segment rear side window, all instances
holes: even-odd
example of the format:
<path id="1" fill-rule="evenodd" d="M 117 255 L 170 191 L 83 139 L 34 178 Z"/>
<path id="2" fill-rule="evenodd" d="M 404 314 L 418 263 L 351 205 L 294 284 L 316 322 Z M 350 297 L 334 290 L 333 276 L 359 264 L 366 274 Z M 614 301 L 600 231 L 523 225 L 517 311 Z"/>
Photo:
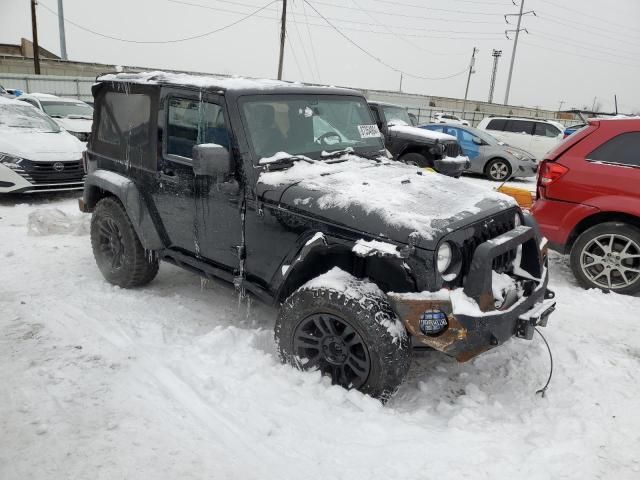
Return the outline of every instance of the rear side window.
<path id="1" fill-rule="evenodd" d="M 97 126 L 94 126 L 95 130 L 94 146 L 97 151 L 118 161 L 126 163 L 131 166 L 145 167 L 156 170 L 156 162 L 154 144 L 155 137 L 151 131 L 156 122 L 152 121 L 152 99 L 150 95 L 142 93 L 108 91 L 96 98 L 97 118 Z"/>
<path id="2" fill-rule="evenodd" d="M 535 122 L 531 121 L 519 120 L 508 120 L 505 127 L 504 131 L 508 132 L 517 133 L 523 133 L 527 134 L 532 135 L 533 133 Z"/>
<path id="3" fill-rule="evenodd" d="M 535 127 L 534 135 L 554 138 L 558 136 L 561 132 L 561 131 L 553 125 L 541 122 L 536 122 Z"/>
<path id="4" fill-rule="evenodd" d="M 229 149 L 229 137 L 222 108 L 218 104 L 191 99 L 171 97 L 169 101 L 167 124 L 167 133 L 166 154 L 192 159 L 192 149 L 195 145 L 209 143 L 217 144 Z"/>
<path id="5" fill-rule="evenodd" d="M 589 160 L 633 166 L 640 166 L 640 132 L 628 132 L 617 136 L 608 141 L 596 149 L 587 156 Z"/>
<path id="6" fill-rule="evenodd" d="M 488 124 L 486 128 L 490 130 L 495 130 L 504 131 L 505 129 L 506 123 L 507 121 L 503 119 L 492 119 Z"/>

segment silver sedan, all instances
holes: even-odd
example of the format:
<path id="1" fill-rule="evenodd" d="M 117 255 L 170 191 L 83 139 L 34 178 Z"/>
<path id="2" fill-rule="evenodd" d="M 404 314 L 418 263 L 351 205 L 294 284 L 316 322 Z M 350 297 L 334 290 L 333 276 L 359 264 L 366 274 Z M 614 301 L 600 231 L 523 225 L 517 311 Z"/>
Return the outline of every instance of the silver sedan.
<path id="1" fill-rule="evenodd" d="M 530 153 L 518 148 L 510 146 L 498 140 L 487 132 L 467 126 L 444 124 L 426 124 L 418 126 L 421 128 L 445 133 L 456 137 L 465 154 L 470 160 L 471 165 L 467 172 L 483 174 L 488 178 L 495 181 L 503 181 L 509 178 L 536 176 L 538 165 L 534 156 Z"/>

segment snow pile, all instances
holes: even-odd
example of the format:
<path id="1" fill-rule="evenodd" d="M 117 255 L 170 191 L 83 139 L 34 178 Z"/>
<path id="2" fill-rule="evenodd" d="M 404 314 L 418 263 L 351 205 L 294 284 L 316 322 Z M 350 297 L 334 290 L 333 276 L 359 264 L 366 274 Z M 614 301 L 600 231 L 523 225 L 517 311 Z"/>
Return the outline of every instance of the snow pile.
<path id="1" fill-rule="evenodd" d="M 352 251 L 359 256 L 364 257 L 376 255 L 381 256 L 391 256 L 400 258 L 401 256 L 394 244 L 392 244 L 375 240 L 367 241 L 360 239 L 356 241 Z"/>
<path id="2" fill-rule="evenodd" d="M 323 288 L 343 294 L 348 298 L 358 301 L 363 308 L 367 308 L 367 305 L 380 299 L 385 298 L 385 294 L 372 282 L 365 280 L 360 280 L 354 277 L 350 274 L 337 267 L 333 267 L 331 270 L 305 283 L 299 290 L 306 290 Z M 395 342 L 405 338 L 407 334 L 405 327 L 397 317 L 391 317 L 381 310 L 376 315 L 377 321 L 385 327 Z"/>
<path id="3" fill-rule="evenodd" d="M 307 191 L 321 193 L 316 202 L 319 209 L 347 209 L 356 206 L 368 214 L 378 215 L 388 225 L 410 229 L 424 238 L 432 238 L 435 228 L 439 228 L 449 220 L 479 212 L 477 204 L 484 200 L 494 200 L 504 207 L 515 206 L 515 200 L 511 197 L 467 184 L 439 174 L 425 175 L 415 167 L 398 162 L 381 159 L 377 162 L 352 155 L 345 155 L 342 162 L 333 163 L 296 161 L 287 169 L 270 172 L 261 172 L 259 180 L 263 185 L 278 186 L 296 183 Z"/>
<path id="4" fill-rule="evenodd" d="M 89 233 L 91 216 L 82 213 L 76 214 L 66 213 L 59 209 L 55 208 L 44 208 L 37 209 L 29 213 L 27 226 L 29 235 L 36 236 L 42 236 L 63 234 L 84 235 Z"/>
<path id="5" fill-rule="evenodd" d="M 465 165 L 469 162 L 469 158 L 467 156 L 459 155 L 456 157 L 451 157 L 447 156 L 443 157 L 440 161 L 445 163 L 458 164 Z"/>

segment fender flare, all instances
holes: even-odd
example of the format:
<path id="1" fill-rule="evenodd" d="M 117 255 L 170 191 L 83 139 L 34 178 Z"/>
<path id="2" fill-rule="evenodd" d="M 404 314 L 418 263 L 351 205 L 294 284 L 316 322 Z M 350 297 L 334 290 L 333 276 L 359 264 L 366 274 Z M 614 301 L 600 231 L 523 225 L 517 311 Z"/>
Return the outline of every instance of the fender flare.
<path id="1" fill-rule="evenodd" d="M 104 196 L 104 192 L 108 192 L 120 200 L 138 236 L 143 247 L 148 250 L 162 250 L 165 246 L 158 233 L 148 208 L 139 190 L 133 181 L 129 178 L 116 172 L 99 169 L 87 174 L 83 195 L 84 211 L 91 212 L 99 200 Z"/>

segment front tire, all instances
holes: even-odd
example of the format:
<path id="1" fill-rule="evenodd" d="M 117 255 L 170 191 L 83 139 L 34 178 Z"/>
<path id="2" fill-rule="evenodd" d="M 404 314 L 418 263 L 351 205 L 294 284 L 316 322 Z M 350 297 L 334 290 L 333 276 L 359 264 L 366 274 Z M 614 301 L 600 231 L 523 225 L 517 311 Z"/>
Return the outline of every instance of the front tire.
<path id="1" fill-rule="evenodd" d="M 98 202 L 92 215 L 90 231 L 92 248 L 97 265 L 106 280 L 123 288 L 130 288 L 145 285 L 152 281 L 158 272 L 159 264 L 157 255 L 153 252 L 148 252 L 143 248 L 135 231 L 121 203 L 113 197 L 105 197 Z"/>
<path id="2" fill-rule="evenodd" d="M 485 169 L 485 174 L 490 180 L 502 182 L 510 177 L 512 173 L 512 169 L 510 164 L 507 160 L 500 158 L 491 160 L 486 166 Z"/>
<path id="3" fill-rule="evenodd" d="M 355 388 L 384 402 L 392 396 L 402 382 L 410 365 L 410 341 L 405 329 L 380 290 L 372 283 L 356 279 L 345 273 L 349 280 L 344 290 L 339 291 L 332 287 L 302 287 L 292 294 L 283 304 L 275 326 L 275 337 L 281 360 L 303 370 L 320 370 L 322 374 L 330 376 L 333 383 L 348 389 Z"/>
<path id="4" fill-rule="evenodd" d="M 640 229 L 625 223 L 617 222 L 606 222 L 590 228 L 585 231 L 578 237 L 571 250 L 570 257 L 570 264 L 576 278 L 584 288 L 598 288 L 605 291 L 612 291 L 622 294 L 633 294 L 640 291 Z"/>

